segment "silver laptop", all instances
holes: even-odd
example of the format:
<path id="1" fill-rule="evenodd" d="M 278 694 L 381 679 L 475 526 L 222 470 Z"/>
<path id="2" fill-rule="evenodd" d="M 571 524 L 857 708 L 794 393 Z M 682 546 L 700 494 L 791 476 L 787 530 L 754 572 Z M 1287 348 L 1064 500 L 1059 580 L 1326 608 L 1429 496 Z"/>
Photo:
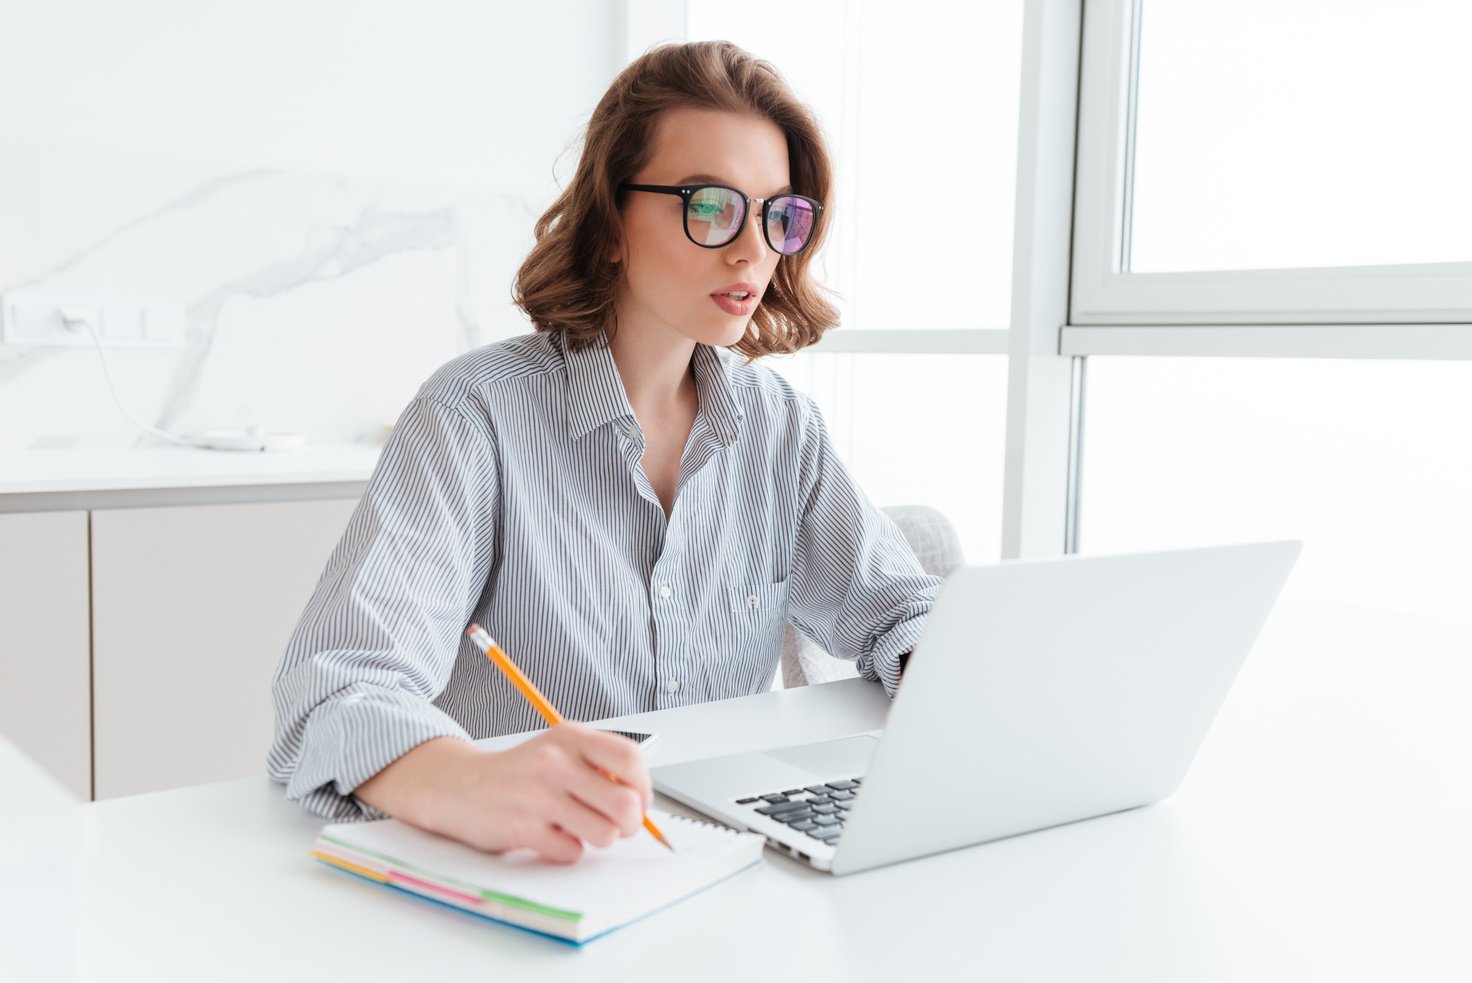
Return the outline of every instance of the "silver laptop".
<path id="1" fill-rule="evenodd" d="M 1292 541 L 1143 554 L 1022 560 L 959 570 L 945 581 L 882 730 L 825 742 L 686 762 L 651 769 L 655 789 L 726 824 L 763 834 L 772 846 L 821 870 L 844 874 L 1145 805 L 1175 791 L 1295 562 L 1302 544 Z"/>

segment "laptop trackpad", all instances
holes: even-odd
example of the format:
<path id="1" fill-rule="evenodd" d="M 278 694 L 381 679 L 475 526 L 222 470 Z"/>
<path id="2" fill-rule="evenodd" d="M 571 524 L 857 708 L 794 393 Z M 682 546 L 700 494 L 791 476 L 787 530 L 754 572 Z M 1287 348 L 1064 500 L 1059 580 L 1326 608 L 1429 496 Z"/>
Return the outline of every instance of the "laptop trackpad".
<path id="1" fill-rule="evenodd" d="M 769 757 L 812 773 L 815 778 L 826 780 L 851 777 L 864 774 L 878 744 L 878 739 L 870 734 L 860 736 L 763 752 Z"/>

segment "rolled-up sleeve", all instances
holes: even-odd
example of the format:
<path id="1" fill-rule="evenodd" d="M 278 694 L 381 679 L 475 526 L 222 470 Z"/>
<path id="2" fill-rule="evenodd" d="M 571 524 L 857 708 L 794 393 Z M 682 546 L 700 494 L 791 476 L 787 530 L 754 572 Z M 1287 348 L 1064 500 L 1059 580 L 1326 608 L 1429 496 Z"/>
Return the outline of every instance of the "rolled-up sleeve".
<path id="1" fill-rule="evenodd" d="M 788 619 L 801 631 L 835 657 L 853 660 L 863 678 L 880 681 L 891 697 L 898 688 L 901 671 L 900 657 L 915 648 L 942 580 L 925 573 L 897 526 L 868 500 L 836 454 L 819 410 L 808 400 L 801 448 L 804 504 L 795 544 Z"/>
<path id="2" fill-rule="evenodd" d="M 287 786 L 287 797 L 319 815 L 340 819 L 377 815 L 350 795 L 354 789 L 412 748 L 435 737 L 468 738 L 465 728 L 432 703 L 449 679 L 465 625 L 486 584 L 494 558 L 499 490 L 494 439 L 486 424 L 434 399 L 419 397 L 406 408 L 351 519 L 291 637 L 272 685 L 276 735 L 268 757 L 269 776 Z"/>

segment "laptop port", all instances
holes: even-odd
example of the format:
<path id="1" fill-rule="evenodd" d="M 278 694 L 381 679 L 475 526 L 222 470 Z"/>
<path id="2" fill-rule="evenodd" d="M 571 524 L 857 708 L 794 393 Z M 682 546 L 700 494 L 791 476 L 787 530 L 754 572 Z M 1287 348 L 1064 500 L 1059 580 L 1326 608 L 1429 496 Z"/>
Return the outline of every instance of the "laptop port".
<path id="1" fill-rule="evenodd" d="M 802 860 L 806 862 L 811 862 L 812 858 L 807 853 L 800 851 L 794 851 L 797 857 Z"/>

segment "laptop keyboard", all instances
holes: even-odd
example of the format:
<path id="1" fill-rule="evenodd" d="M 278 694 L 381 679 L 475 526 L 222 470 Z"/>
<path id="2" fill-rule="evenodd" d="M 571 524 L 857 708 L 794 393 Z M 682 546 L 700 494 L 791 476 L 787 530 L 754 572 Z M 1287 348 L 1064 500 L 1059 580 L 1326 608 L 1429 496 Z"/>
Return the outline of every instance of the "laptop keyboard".
<path id="1" fill-rule="evenodd" d="M 738 799 L 736 804 L 753 809 L 756 813 L 789 826 L 814 839 L 832 844 L 839 841 L 847 814 L 862 786 L 862 777 L 779 791 Z"/>

